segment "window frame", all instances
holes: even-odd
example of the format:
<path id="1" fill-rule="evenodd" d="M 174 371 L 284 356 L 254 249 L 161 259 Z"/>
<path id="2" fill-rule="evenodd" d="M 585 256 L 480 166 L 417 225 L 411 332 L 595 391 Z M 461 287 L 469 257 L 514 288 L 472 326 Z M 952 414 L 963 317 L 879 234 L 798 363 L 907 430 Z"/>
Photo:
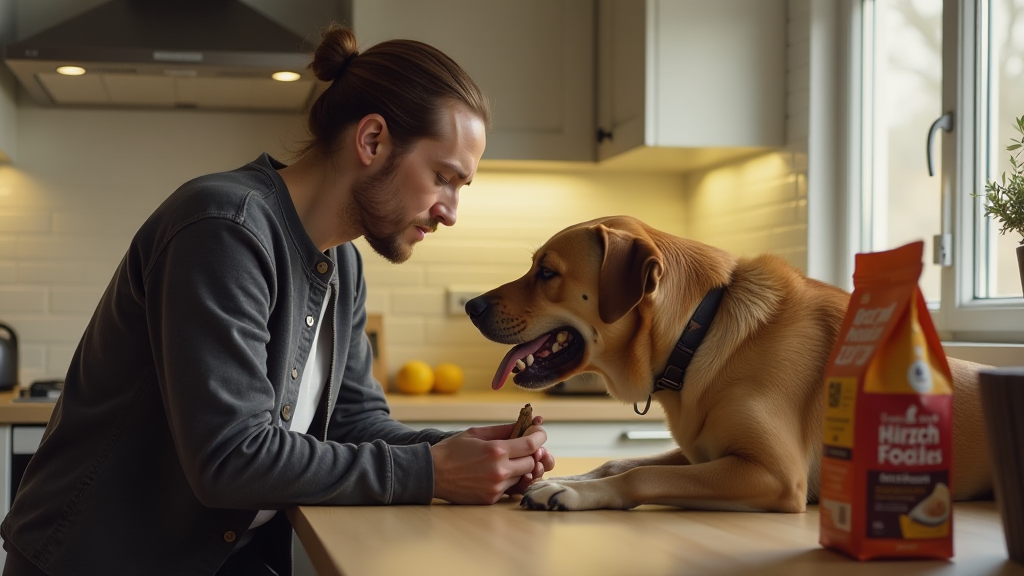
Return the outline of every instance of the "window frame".
<path id="1" fill-rule="evenodd" d="M 987 226 L 974 226 L 983 210 L 982 199 L 973 195 L 983 193 L 989 150 L 1000 150 L 987 132 L 990 95 L 987 88 L 988 29 L 980 24 L 987 21 L 988 0 L 943 0 L 942 113 L 953 111 L 953 132 L 940 134 L 932 145 L 941 155 L 941 225 L 935 234 L 948 233 L 952 235 L 952 266 L 942 267 L 940 303 L 930 311 L 942 339 L 946 341 L 1024 343 L 1024 298 L 975 298 L 976 278 L 979 271 L 976 246 L 990 233 Z M 850 249 L 850 274 L 852 278 L 852 253 L 871 250 L 871 226 L 868 218 L 872 213 L 874 177 L 873 86 L 874 45 L 871 27 L 874 22 L 875 3 L 885 0 L 861 0 L 850 3 L 849 23 L 851 28 L 849 54 L 851 98 L 847 123 L 851 128 L 849 185 L 852 192 L 848 208 L 848 245 Z"/>

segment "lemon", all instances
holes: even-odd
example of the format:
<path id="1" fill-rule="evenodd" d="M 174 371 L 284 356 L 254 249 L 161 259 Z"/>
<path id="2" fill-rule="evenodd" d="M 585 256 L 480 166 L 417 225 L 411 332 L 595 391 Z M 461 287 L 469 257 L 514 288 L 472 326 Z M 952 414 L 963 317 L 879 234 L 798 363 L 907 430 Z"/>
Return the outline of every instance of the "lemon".
<path id="1" fill-rule="evenodd" d="M 464 380 L 464 375 L 462 370 L 458 365 L 451 363 L 442 363 L 435 366 L 434 371 L 435 379 L 433 389 L 434 392 L 443 393 L 452 393 L 456 392 L 462 387 Z"/>
<path id="2" fill-rule="evenodd" d="M 424 394 L 430 391 L 434 385 L 435 378 L 434 373 L 429 364 L 425 362 L 417 360 L 413 360 L 408 362 L 402 366 L 396 377 L 396 383 L 399 391 L 406 394 Z"/>

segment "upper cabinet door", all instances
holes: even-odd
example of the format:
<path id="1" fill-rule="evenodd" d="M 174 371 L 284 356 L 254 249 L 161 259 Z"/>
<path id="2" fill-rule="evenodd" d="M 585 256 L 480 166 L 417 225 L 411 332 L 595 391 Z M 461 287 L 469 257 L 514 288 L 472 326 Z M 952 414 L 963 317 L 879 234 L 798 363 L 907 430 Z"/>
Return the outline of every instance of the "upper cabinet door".
<path id="1" fill-rule="evenodd" d="M 758 148 L 784 146 L 786 79 L 786 0 L 598 0 L 598 158 L 602 160 L 639 147 L 696 148 Z"/>
<path id="2" fill-rule="evenodd" d="M 493 117 L 484 158 L 507 160 L 593 161 L 595 157 L 594 122 L 594 4 L 589 0 L 356 0 L 353 4 L 353 27 L 363 48 L 388 39 L 405 38 L 423 41 L 440 49 L 461 65 L 483 89 L 492 104 Z"/>

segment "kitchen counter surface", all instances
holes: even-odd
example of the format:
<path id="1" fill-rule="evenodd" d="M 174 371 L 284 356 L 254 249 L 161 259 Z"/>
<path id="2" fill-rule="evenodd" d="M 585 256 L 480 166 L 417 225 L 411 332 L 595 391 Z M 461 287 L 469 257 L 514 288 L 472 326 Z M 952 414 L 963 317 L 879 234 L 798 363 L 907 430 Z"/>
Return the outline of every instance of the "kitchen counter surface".
<path id="1" fill-rule="evenodd" d="M 54 406 L 54 401 L 15 402 L 13 398 L 17 398 L 18 389 L 0 392 L 0 425 L 15 424 L 47 424 Z"/>
<path id="2" fill-rule="evenodd" d="M 525 403 L 531 403 L 535 414 L 544 416 L 549 422 L 600 421 L 632 421 L 657 422 L 663 419 L 664 415 L 659 405 L 653 402 L 648 414 L 642 417 L 634 413 L 632 406 L 621 404 L 606 396 L 574 395 L 559 396 L 510 390 L 495 391 L 489 390 L 469 390 L 451 394 L 431 394 L 412 396 L 395 393 L 388 393 L 388 400 L 394 419 L 409 422 L 513 422 Z M 13 402 L 17 391 L 2 391 L 0 395 L 0 424 L 46 424 L 53 409 L 53 402 Z"/>
<path id="3" fill-rule="evenodd" d="M 909 560 L 857 562 L 840 553 L 822 548 L 818 543 L 818 508 L 811 506 L 806 514 L 749 513 L 685 511 L 659 506 L 643 506 L 631 511 L 542 512 L 520 509 L 517 498 L 507 498 L 493 506 L 452 506 L 437 500 L 430 506 L 329 507 L 302 506 L 287 512 L 319 575 L 374 576 L 385 574 L 516 576 L 579 575 L 596 576 L 694 574 L 731 575 L 869 575 L 1024 576 L 1024 565 L 1009 561 L 999 515 L 993 502 L 956 503 L 954 509 L 954 560 Z M 563 458 L 557 462 L 555 472 L 561 476 L 591 470 L 605 458 Z"/>
<path id="4" fill-rule="evenodd" d="M 521 391 L 517 389 L 499 390 L 464 390 L 454 394 L 405 395 L 398 393 L 388 393 L 388 401 L 394 418 L 403 421 L 511 422 L 516 419 L 521 408 L 527 403 L 531 403 L 535 415 L 540 415 L 550 422 L 591 421 L 633 421 L 656 422 L 665 418 L 660 406 L 653 401 L 648 415 L 638 416 L 631 405 L 621 404 L 608 396 L 594 395 L 550 395 L 542 393 Z"/>

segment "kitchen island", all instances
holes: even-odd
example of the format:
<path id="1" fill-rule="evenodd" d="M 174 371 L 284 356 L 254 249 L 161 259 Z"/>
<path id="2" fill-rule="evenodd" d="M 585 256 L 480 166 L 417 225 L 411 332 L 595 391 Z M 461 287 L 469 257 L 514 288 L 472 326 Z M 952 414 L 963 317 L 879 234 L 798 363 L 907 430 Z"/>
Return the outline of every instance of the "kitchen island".
<path id="1" fill-rule="evenodd" d="M 438 500 L 427 506 L 328 507 L 302 506 L 288 511 L 296 532 L 319 575 L 374 576 L 395 574 L 449 576 L 467 574 L 482 576 L 600 576 L 693 574 L 726 575 L 874 575 L 1024 576 L 1024 566 L 1008 559 L 999 516 L 993 501 L 954 504 L 954 557 L 951 561 L 909 560 L 859 562 L 818 545 L 818 510 L 816 505 L 803 514 L 749 513 L 686 511 L 660 506 L 643 506 L 631 511 L 540 512 L 521 509 L 517 498 L 506 498 L 493 506 L 453 506 Z M 600 458 L 563 458 L 556 463 L 556 476 L 587 471 L 605 460 Z"/>

